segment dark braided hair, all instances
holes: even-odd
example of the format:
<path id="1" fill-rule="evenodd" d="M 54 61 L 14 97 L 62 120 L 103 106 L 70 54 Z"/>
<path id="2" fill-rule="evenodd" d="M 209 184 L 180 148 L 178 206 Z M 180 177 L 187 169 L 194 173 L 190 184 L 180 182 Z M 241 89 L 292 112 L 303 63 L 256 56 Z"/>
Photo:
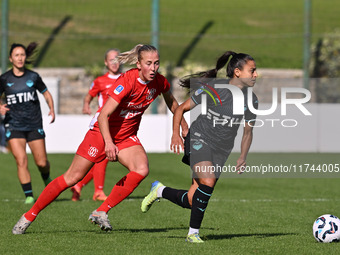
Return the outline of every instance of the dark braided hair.
<path id="1" fill-rule="evenodd" d="M 34 61 L 32 58 L 30 61 L 30 57 L 36 52 L 36 49 L 38 45 L 36 42 L 31 42 L 26 48 L 23 44 L 15 43 L 12 44 L 9 52 L 9 56 L 11 56 L 12 53 L 15 48 L 20 47 L 24 49 L 26 54 L 26 59 L 25 64 L 30 64 L 34 62 Z"/>

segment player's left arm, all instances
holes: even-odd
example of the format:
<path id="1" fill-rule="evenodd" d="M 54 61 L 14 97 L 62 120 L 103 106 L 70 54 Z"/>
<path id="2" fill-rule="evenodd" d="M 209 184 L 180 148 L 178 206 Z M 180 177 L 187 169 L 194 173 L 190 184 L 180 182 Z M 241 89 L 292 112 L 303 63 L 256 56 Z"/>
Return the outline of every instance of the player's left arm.
<path id="1" fill-rule="evenodd" d="M 239 173 L 242 173 L 242 169 L 240 168 L 245 168 L 246 166 L 246 159 L 252 142 L 253 136 L 253 126 L 248 124 L 250 123 L 249 122 L 245 122 L 245 124 L 242 138 L 241 145 L 241 153 L 237 161 L 236 168 L 237 171 L 239 171 Z"/>
<path id="2" fill-rule="evenodd" d="M 43 94 L 43 95 L 50 110 L 49 114 L 47 115 L 51 116 L 51 120 L 50 123 L 52 123 L 56 120 L 55 119 L 54 102 L 52 96 L 48 90 L 46 90 Z"/>
<path id="3" fill-rule="evenodd" d="M 163 95 L 163 96 L 167 106 L 173 114 L 179 105 L 177 101 L 173 95 L 170 91 L 170 90 L 161 94 Z M 188 125 L 184 118 L 184 116 L 181 120 L 182 136 L 185 137 L 188 133 Z"/>

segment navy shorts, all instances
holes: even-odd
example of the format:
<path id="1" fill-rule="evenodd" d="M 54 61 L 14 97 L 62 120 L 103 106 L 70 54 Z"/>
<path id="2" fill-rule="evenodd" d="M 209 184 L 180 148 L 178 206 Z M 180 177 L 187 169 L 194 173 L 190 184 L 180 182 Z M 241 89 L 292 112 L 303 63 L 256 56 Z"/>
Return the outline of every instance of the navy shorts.
<path id="1" fill-rule="evenodd" d="M 193 169 L 196 164 L 203 161 L 208 161 L 212 162 L 213 166 L 223 167 L 229 156 L 231 151 L 227 152 L 218 151 L 213 149 L 200 137 L 189 133 L 185 139 L 184 144 L 185 149 L 184 150 L 184 155 L 182 159 L 182 162 L 188 165 Z"/>
<path id="2" fill-rule="evenodd" d="M 28 131 L 22 131 L 6 129 L 6 134 L 5 132 L 6 137 L 6 141 L 9 141 L 10 139 L 17 138 L 21 138 L 26 139 L 27 143 L 28 142 L 45 138 L 45 133 L 43 129 L 39 129 Z"/>

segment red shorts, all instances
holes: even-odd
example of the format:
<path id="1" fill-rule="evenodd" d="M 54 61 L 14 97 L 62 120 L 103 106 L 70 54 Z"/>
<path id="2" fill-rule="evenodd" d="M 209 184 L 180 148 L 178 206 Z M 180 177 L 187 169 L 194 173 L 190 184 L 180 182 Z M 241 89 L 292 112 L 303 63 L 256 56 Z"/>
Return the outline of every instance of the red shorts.
<path id="1" fill-rule="evenodd" d="M 105 144 L 101 134 L 100 131 L 93 130 L 89 130 L 86 134 L 84 139 L 81 144 L 80 144 L 76 153 L 77 154 L 87 159 L 92 162 L 96 163 L 100 162 L 106 158 L 105 148 Z M 133 135 L 124 140 L 117 141 L 113 141 L 118 148 L 120 150 L 136 145 L 142 145 L 136 135 Z"/>

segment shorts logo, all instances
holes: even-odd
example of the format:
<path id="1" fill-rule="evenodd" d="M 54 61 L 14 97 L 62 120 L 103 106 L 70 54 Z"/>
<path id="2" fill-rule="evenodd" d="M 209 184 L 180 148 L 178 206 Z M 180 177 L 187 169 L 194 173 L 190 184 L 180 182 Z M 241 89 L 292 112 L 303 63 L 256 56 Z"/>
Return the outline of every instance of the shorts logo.
<path id="1" fill-rule="evenodd" d="M 118 95 L 124 90 L 124 87 L 122 85 L 118 85 L 114 91 L 115 94 Z"/>
<path id="2" fill-rule="evenodd" d="M 6 136 L 8 139 L 11 135 L 11 132 L 12 131 L 8 130 L 6 132 Z"/>
<path id="3" fill-rule="evenodd" d="M 95 147 L 90 147 L 88 151 L 88 155 L 92 157 L 96 157 L 98 152 L 98 149 Z"/>
<path id="4" fill-rule="evenodd" d="M 36 130 L 42 135 L 44 135 L 44 131 L 45 130 L 41 129 Z"/>
<path id="5" fill-rule="evenodd" d="M 32 87 L 34 84 L 34 82 L 32 80 L 28 80 L 27 82 L 26 80 L 26 84 L 28 87 Z"/>
<path id="6" fill-rule="evenodd" d="M 202 144 L 201 142 L 197 141 L 193 144 L 193 148 L 198 151 L 199 150 L 201 149 L 203 145 Z"/>

